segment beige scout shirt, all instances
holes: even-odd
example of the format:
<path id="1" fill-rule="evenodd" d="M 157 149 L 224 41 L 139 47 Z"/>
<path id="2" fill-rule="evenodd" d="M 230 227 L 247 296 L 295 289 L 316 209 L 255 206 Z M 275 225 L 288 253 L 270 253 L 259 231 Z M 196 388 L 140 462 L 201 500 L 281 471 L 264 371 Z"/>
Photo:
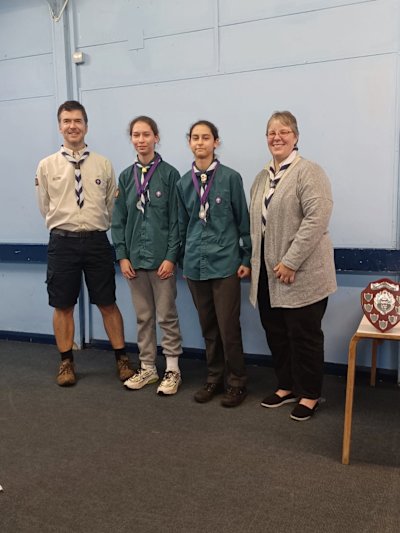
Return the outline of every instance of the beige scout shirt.
<path id="1" fill-rule="evenodd" d="M 74 167 L 60 152 L 64 150 L 78 160 L 87 148 L 75 153 L 63 147 L 58 152 L 40 161 L 36 175 L 36 189 L 40 211 L 45 219 L 49 230 L 56 228 L 71 231 L 107 231 L 110 226 L 116 188 L 115 175 L 110 160 L 92 151 L 81 166 L 81 173 L 84 196 L 84 204 L 81 209 L 77 204 L 75 190 L 75 178 Z"/>

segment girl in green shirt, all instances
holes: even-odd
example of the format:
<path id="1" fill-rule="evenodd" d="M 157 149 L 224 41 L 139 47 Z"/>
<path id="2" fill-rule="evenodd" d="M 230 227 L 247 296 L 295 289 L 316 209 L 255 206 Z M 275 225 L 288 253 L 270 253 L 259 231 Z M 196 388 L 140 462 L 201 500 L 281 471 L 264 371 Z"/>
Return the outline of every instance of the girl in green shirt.
<path id="1" fill-rule="evenodd" d="M 251 247 L 248 210 L 241 177 L 239 173 L 223 165 L 216 159 L 215 150 L 219 144 L 218 130 L 211 122 L 203 120 L 193 124 L 188 135 L 189 144 L 194 156 L 193 168 L 184 175 L 178 183 L 179 229 L 183 253 L 183 270 L 198 313 L 203 336 L 205 340 L 208 374 L 206 383 L 195 395 L 195 401 L 202 403 L 211 400 L 215 394 L 226 391 L 220 403 L 227 408 L 239 405 L 247 395 L 246 380 L 240 321 L 240 280 L 250 275 L 250 265 Z"/>
<path id="2" fill-rule="evenodd" d="M 166 361 L 166 372 L 157 390 L 158 394 L 172 395 L 176 393 L 181 382 L 181 378 L 177 357 L 182 353 L 180 329 L 176 307 L 176 291 L 175 266 L 179 249 L 179 236 L 177 214 L 176 184 L 180 176 L 176 169 L 164 161 L 154 148 L 159 140 L 159 132 L 156 122 L 148 116 L 139 116 L 131 121 L 129 129 L 130 138 L 137 155 L 135 162 L 122 172 L 119 178 L 119 187 L 112 218 L 112 237 L 121 271 L 128 283 L 137 317 L 137 342 L 139 351 L 140 367 L 137 373 L 123 383 L 127 388 L 135 390 L 140 389 L 146 385 L 157 382 L 159 378 L 156 367 L 157 344 L 156 329 L 156 319 L 164 335 L 161 342 Z"/>

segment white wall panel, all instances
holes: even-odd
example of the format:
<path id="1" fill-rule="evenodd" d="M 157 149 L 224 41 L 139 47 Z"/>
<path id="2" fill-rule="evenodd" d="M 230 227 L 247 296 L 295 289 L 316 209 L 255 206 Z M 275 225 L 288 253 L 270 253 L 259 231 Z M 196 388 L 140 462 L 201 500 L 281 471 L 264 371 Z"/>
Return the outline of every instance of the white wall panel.
<path id="1" fill-rule="evenodd" d="M 41 0 L 0 0 L 0 60 L 9 59 L 40 54 L 50 53 L 52 49 L 51 40 L 51 28 L 52 22 L 46 1 Z"/>
<path id="2" fill-rule="evenodd" d="M 77 29 L 77 46 L 81 47 L 114 42 L 131 40 L 130 48 L 140 47 L 133 44 L 143 38 L 149 38 L 190 32 L 214 27 L 217 4 L 216 0 L 205 0 L 201 2 L 194 0 L 121 0 L 117 2 L 111 2 L 107 0 L 79 0 L 75 5 Z"/>
<path id="3" fill-rule="evenodd" d="M 121 85 L 134 85 L 167 80 L 209 75 L 215 73 L 215 52 L 214 33 L 211 29 L 187 34 L 150 39 L 146 40 L 144 48 L 137 50 L 129 50 L 127 42 L 91 47 L 82 49 L 87 59 L 85 64 L 80 67 L 79 73 L 81 86 L 83 90 L 98 88 L 114 87 Z M 197 52 L 201 48 L 201 55 Z"/>
<path id="4" fill-rule="evenodd" d="M 142 13 L 142 19 L 144 26 L 144 33 L 145 37 L 169 35 L 210 28 L 214 26 L 218 0 L 203 0 L 200 2 L 196 0 L 135 0 Z"/>
<path id="5" fill-rule="evenodd" d="M 127 0 L 119 0 L 115 3 L 108 0 L 79 0 L 74 3 L 74 12 L 76 28 L 76 47 L 82 47 L 128 40 L 128 35 L 136 34 L 135 39 L 140 43 L 143 38 L 143 30 L 141 22 L 138 17 L 138 11 L 134 3 Z"/>
<path id="6" fill-rule="evenodd" d="M 7 150 L 2 150 L 2 165 L 5 170 L 0 181 L 0 196 L 1 200 L 0 209 L 1 216 L 0 233 L 0 242 L 33 243 L 42 243 L 48 241 L 48 232 L 45 228 L 45 223 L 37 206 L 34 183 L 35 173 L 39 160 L 53 152 L 58 150 L 61 140 L 56 145 L 57 134 L 56 105 L 53 97 L 33 100 L 22 100 L 0 103 L 0 115 L 3 126 L 0 130 L 0 146 L 8 146 Z"/>
<path id="7" fill-rule="evenodd" d="M 142 55 L 137 51 L 131 52 L 128 48 L 127 42 L 121 42 L 86 48 L 81 48 L 85 54 L 85 63 L 78 66 L 78 75 L 81 90 L 104 88 L 141 83 L 142 78 L 141 71 Z"/>
<path id="8" fill-rule="evenodd" d="M 361 5 L 348 6 L 342 9 L 326 10 L 295 14 L 291 16 L 269 19 L 223 27 L 220 30 L 220 54 L 221 70 L 228 72 L 266 68 L 274 68 L 282 66 L 341 59 L 353 57 L 394 52 L 398 49 L 399 35 L 400 4 L 396 4 L 396 10 L 382 10 L 377 2 Z M 377 20 L 380 26 L 384 31 L 377 30 Z"/>
<path id="9" fill-rule="evenodd" d="M 377 0 L 283 0 L 251 0 L 247 1 L 239 0 L 218 0 L 219 4 L 219 19 L 221 25 L 241 23 L 253 20 L 277 17 L 290 15 L 298 13 L 323 10 L 335 8 L 344 8 L 350 5 L 357 4 L 361 4 L 361 8 L 364 9 L 362 4 L 373 3 Z"/>
<path id="10" fill-rule="evenodd" d="M 0 100 L 11 100 L 23 98 L 29 98 L 54 94 L 54 77 L 52 55 L 48 54 L 46 55 L 36 56 L 5 61 L 0 61 Z"/>

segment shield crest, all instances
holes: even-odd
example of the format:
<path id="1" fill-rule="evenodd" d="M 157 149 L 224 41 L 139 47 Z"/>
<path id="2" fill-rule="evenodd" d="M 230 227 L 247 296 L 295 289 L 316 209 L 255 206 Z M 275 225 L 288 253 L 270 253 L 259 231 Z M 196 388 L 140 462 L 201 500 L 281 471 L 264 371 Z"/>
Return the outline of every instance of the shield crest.
<path id="1" fill-rule="evenodd" d="M 383 332 L 387 331 L 394 327 L 400 320 L 400 285 L 386 277 L 381 279 L 370 283 L 361 293 L 361 305 L 364 313 L 373 326 Z"/>

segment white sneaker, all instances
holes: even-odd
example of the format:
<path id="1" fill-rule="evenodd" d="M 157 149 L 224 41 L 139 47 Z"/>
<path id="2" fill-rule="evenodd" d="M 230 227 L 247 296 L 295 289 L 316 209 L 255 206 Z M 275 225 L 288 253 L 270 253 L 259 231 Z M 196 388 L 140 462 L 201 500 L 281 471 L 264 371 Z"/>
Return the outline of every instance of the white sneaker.
<path id="1" fill-rule="evenodd" d="M 176 394 L 177 391 L 182 382 L 180 372 L 174 371 L 166 371 L 162 380 L 157 390 L 157 394 L 162 395 L 171 395 Z"/>
<path id="2" fill-rule="evenodd" d="M 158 381 L 159 377 L 157 371 L 154 369 L 146 369 L 140 368 L 135 374 L 124 382 L 124 386 L 128 388 L 133 390 L 137 390 L 142 388 L 146 385 L 154 383 Z"/>

